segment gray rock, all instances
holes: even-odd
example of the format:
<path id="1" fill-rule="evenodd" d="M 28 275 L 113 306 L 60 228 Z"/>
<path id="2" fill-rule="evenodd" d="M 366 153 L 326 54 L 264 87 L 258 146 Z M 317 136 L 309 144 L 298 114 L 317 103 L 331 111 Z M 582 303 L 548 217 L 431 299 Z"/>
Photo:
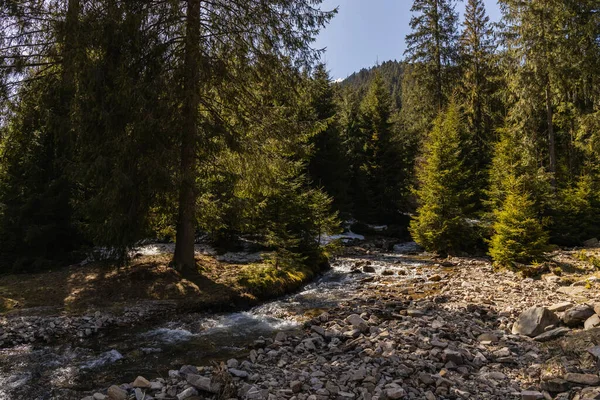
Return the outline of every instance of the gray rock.
<path id="1" fill-rule="evenodd" d="M 583 246 L 587 248 L 592 248 L 599 247 L 600 245 L 600 243 L 598 239 L 596 238 L 592 238 L 583 242 Z"/>
<path id="2" fill-rule="evenodd" d="M 375 273 L 376 271 L 374 267 L 370 265 L 364 265 L 362 269 L 364 273 Z"/>
<path id="3" fill-rule="evenodd" d="M 566 301 L 568 302 L 563 302 L 555 304 L 551 305 L 553 306 L 548 307 L 549 310 L 553 312 L 561 312 L 573 307 L 575 305 L 571 302 Z"/>
<path id="4" fill-rule="evenodd" d="M 559 393 L 568 391 L 570 388 L 570 383 L 563 379 L 557 378 L 546 380 L 541 382 L 541 389 L 553 393 Z"/>
<path id="5" fill-rule="evenodd" d="M 189 399 L 187 398 L 193 397 L 198 395 L 198 391 L 195 388 L 191 387 L 186 389 L 177 395 L 177 399 L 180 400 Z"/>
<path id="6" fill-rule="evenodd" d="M 563 336 L 569 332 L 570 332 L 570 329 L 565 327 L 559 327 L 545 332 L 535 337 L 534 340 L 538 341 L 539 342 L 543 342 L 550 341 Z"/>
<path id="7" fill-rule="evenodd" d="M 541 392 L 535 391 L 523 391 L 521 394 L 521 396 L 522 400 L 539 400 L 544 398 L 544 396 Z"/>
<path id="8" fill-rule="evenodd" d="M 499 338 L 495 335 L 490 333 L 483 333 L 477 337 L 477 340 L 480 342 L 486 342 L 495 343 L 499 342 Z"/>
<path id="9" fill-rule="evenodd" d="M 532 307 L 522 313 L 512 327 L 512 334 L 519 334 L 531 337 L 537 336 L 543 333 L 545 328 L 551 325 L 555 325 L 559 322 L 559 318 L 551 311 L 544 307 Z"/>
<path id="10" fill-rule="evenodd" d="M 212 382 L 211 378 L 199 375 L 193 374 L 188 374 L 186 378 L 187 382 L 191 385 L 200 390 L 214 394 L 219 393 L 220 389 L 220 384 Z"/>
<path id="11" fill-rule="evenodd" d="M 600 317 L 598 314 L 594 314 L 585 321 L 584 325 L 584 329 L 587 330 L 600 326 Z"/>
<path id="12" fill-rule="evenodd" d="M 460 352 L 449 349 L 445 349 L 443 353 L 443 358 L 445 362 L 452 362 L 457 365 L 462 365 L 463 363 L 463 357 L 461 353 Z"/>
<path id="13" fill-rule="evenodd" d="M 229 368 L 229 372 L 231 375 L 236 377 L 245 379 L 248 378 L 249 374 L 245 371 L 233 368 Z"/>
<path id="14" fill-rule="evenodd" d="M 399 387 L 393 387 L 395 388 L 390 388 L 386 390 L 387 399 L 388 398 L 393 400 L 405 398 L 406 394 L 403 388 Z"/>
<path id="15" fill-rule="evenodd" d="M 352 326 L 360 330 L 361 331 L 366 331 L 368 328 L 368 323 L 362 318 L 357 314 L 351 314 L 346 318 L 346 322 L 350 323 Z"/>
<path id="16" fill-rule="evenodd" d="M 583 325 L 586 320 L 594 314 L 593 308 L 587 305 L 578 305 L 565 311 L 562 319 L 565 324 L 570 327 L 575 327 Z"/>
<path id="17" fill-rule="evenodd" d="M 290 383 L 290 389 L 291 389 L 293 393 L 299 393 L 302 389 L 302 382 L 298 381 L 293 381 L 291 382 Z"/>
<path id="18" fill-rule="evenodd" d="M 582 385 L 589 386 L 596 386 L 600 385 L 600 378 L 598 375 L 592 374 L 567 373 L 564 377 L 565 381 L 571 382 Z"/>

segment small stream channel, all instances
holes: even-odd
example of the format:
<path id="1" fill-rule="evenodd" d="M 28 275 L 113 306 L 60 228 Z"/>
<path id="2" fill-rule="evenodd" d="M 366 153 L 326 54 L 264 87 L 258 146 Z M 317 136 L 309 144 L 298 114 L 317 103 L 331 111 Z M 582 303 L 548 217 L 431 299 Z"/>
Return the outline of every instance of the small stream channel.
<path id="1" fill-rule="evenodd" d="M 385 270 L 394 271 L 393 279 L 410 279 L 418 273 L 420 263 L 417 259 L 399 254 L 378 254 L 359 258 L 343 257 L 333 260 L 331 269 L 296 293 L 264 304 L 247 311 L 221 314 L 175 314 L 169 321 L 157 325 L 132 328 L 116 328 L 103 330 L 95 337 L 48 345 L 39 344 L 18 346 L 0 351 L 0 399 L 80 399 L 91 391 L 103 389 L 113 384 L 133 381 L 138 374 L 150 379 L 167 375 L 169 369 L 177 369 L 182 365 L 209 365 L 215 361 L 222 361 L 234 357 L 244 357 L 248 352 L 248 346 L 261 337 L 271 337 L 278 331 L 301 331 L 303 321 L 354 297 L 358 286 L 379 284 L 361 282 L 366 275 L 351 273 L 357 261 L 370 260 L 378 275 Z M 397 275 L 398 270 L 403 270 L 407 275 Z"/>

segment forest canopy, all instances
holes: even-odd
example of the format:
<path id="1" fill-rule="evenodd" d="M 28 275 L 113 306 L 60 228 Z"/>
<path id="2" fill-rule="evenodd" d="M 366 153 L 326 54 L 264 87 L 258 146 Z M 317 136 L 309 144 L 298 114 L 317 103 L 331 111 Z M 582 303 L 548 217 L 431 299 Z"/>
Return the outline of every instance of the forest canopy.
<path id="1" fill-rule="evenodd" d="M 195 272 L 194 242 L 203 235 L 219 246 L 230 246 L 242 237 L 268 250 L 276 267 L 294 264 L 316 265 L 323 262 L 322 236 L 340 231 L 340 221 L 355 220 L 363 224 L 387 224 L 391 234 L 403 239 L 413 238 L 427 250 L 443 254 L 462 252 L 488 253 L 501 265 L 540 261 L 552 245 L 576 246 L 600 233 L 600 10 L 597 1 L 530 2 L 501 0 L 502 22 L 491 24 L 482 0 L 467 0 L 462 19 L 456 11 L 456 0 L 414 0 L 404 58 L 355 73 L 341 83 L 334 83 L 314 46 L 315 37 L 335 15 L 336 10 L 322 10 L 320 0 L 149 0 L 25 0 L 0 0 L 0 270 L 29 272 L 76 261 L 93 248 L 104 248 L 109 256 L 125 264 L 132 248 L 145 238 L 176 241 L 172 266 L 183 272 Z"/>

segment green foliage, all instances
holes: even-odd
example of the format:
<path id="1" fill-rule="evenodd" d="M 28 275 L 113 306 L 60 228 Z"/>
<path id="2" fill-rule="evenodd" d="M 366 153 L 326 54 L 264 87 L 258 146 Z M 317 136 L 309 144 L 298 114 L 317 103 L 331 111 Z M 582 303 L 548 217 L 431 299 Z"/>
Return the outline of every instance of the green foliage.
<path id="1" fill-rule="evenodd" d="M 554 207 L 551 226 L 552 242 L 560 245 L 569 246 L 576 246 L 581 245 L 584 241 L 594 237 L 600 236 L 600 194 L 598 182 L 594 182 L 592 176 L 588 175 L 584 175 L 579 180 L 575 186 L 562 190 L 559 196 L 559 203 Z"/>
<path id="2" fill-rule="evenodd" d="M 494 233 L 491 239 L 489 253 L 497 264 L 503 266 L 510 266 L 516 263 L 527 264 L 543 260 L 544 254 L 550 249 L 548 243 L 549 237 L 543 226 L 539 217 L 536 212 L 535 204 L 526 191 L 522 190 L 522 185 L 517 179 L 511 179 L 510 189 L 505 198 L 501 209 L 495 211 L 496 220 L 493 226 Z"/>
<path id="3" fill-rule="evenodd" d="M 417 171 L 417 179 L 420 185 L 416 191 L 419 204 L 417 215 L 410 224 L 410 231 L 415 241 L 429 251 L 445 254 L 465 249 L 472 245 L 472 226 L 467 220 L 470 215 L 472 204 L 470 184 L 470 173 L 464 162 L 464 146 L 465 126 L 463 118 L 456 103 L 452 100 L 446 112 L 440 114 L 434 123 L 434 127 L 425 141 L 423 155 L 419 163 Z"/>

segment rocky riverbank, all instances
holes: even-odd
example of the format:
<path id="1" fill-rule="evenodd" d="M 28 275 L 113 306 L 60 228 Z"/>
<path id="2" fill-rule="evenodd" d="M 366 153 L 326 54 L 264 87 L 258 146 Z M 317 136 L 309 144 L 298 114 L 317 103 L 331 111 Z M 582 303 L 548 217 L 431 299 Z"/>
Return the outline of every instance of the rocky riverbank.
<path id="1" fill-rule="evenodd" d="M 335 399 L 569 399 L 587 400 L 600 398 L 596 344 L 600 344 L 600 330 L 585 322 L 594 315 L 593 304 L 600 303 L 598 284 L 593 270 L 576 261 L 575 253 L 556 253 L 553 273 L 543 274 L 539 279 L 525 278 L 511 271 L 495 272 L 486 259 L 458 258 L 441 260 L 421 256 L 420 275 L 407 280 L 406 255 L 381 261 L 383 255 L 372 248 L 355 248 L 344 257 L 355 265 L 354 272 L 360 276 L 360 284 L 353 297 L 304 322 L 303 334 L 287 334 L 283 332 L 249 343 L 247 357 L 212 366 L 184 366 L 157 379 L 147 380 L 143 377 L 91 394 L 85 399 L 177 399 L 220 398 L 314 400 Z M 522 314 L 536 306 L 554 310 L 546 322 Z M 557 329 L 561 330 L 547 341 L 540 341 L 539 335 Z M 527 322 L 535 325 L 530 333 L 520 330 Z M 561 273 L 555 266 L 562 265 Z"/>

